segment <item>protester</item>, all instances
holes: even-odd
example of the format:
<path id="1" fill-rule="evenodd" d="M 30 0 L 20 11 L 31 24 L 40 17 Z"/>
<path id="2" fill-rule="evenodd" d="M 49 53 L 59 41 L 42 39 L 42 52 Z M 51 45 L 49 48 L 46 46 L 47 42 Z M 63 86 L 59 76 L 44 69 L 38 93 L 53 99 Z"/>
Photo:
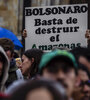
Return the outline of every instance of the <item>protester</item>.
<path id="1" fill-rule="evenodd" d="M 78 64 L 78 76 L 80 80 L 80 84 L 79 87 L 75 88 L 74 96 L 75 100 L 90 100 L 90 49 L 85 47 L 78 47 L 80 48 L 76 48 L 70 51 L 75 55 L 75 56 L 77 60 Z M 76 95 L 80 94 L 79 95 L 79 96 Z"/>
<path id="2" fill-rule="evenodd" d="M 19 86 L 24 82 L 30 79 L 31 80 L 39 78 L 38 71 L 38 67 L 41 57 L 43 53 L 43 51 L 38 49 L 29 49 L 25 51 L 22 56 L 22 62 L 20 58 L 16 58 L 15 61 L 16 59 L 16 65 L 17 63 L 18 67 L 21 71 L 24 76 L 24 79 L 26 80 L 21 80 L 15 81 L 9 86 L 5 92 L 7 94 L 11 94 L 11 90 L 12 91 L 16 88 L 18 87 L 16 86 Z"/>
<path id="3" fill-rule="evenodd" d="M 73 96 L 74 100 L 89 100 L 90 98 L 90 80 L 89 82 L 90 78 L 90 74 L 86 66 L 83 65 L 79 63 L 78 66 L 79 64 L 78 69 L 78 77 L 80 81 L 80 83 L 78 87 L 74 89 L 74 91 Z"/>
<path id="4" fill-rule="evenodd" d="M 38 70 L 38 67 L 41 57 L 43 53 L 43 51 L 38 49 L 29 49 L 25 51 L 22 56 L 22 62 L 21 69 L 23 76 L 24 74 L 25 79 L 29 79 L 36 76 L 38 73 L 37 74 Z"/>
<path id="5" fill-rule="evenodd" d="M 77 67 L 78 67 L 74 56 L 69 52 L 65 50 L 54 50 L 54 51 L 47 53 L 43 55 L 41 61 L 40 60 L 39 71 L 41 76 L 47 79 L 54 80 L 60 82 L 65 88 L 69 99 L 73 98 L 71 97 L 75 87 L 78 82 L 76 79 L 77 79 Z"/>
<path id="6" fill-rule="evenodd" d="M 14 50 L 14 46 L 13 42 L 9 39 L 5 38 L 0 38 L 0 46 L 2 46 L 8 57 L 10 64 L 9 72 L 9 76 L 7 82 L 6 83 L 6 87 L 7 87 L 12 84 L 15 80 L 22 79 L 23 79 L 23 77 L 20 70 L 17 69 L 19 68 L 17 68 L 15 60 L 13 56 Z M 18 73 L 19 73 L 19 74 L 18 75 Z"/>
<path id="7" fill-rule="evenodd" d="M 8 58 L 2 47 L 0 47 L 0 92 L 4 92 L 5 90 L 5 84 L 7 80 L 8 76 L 9 63 Z"/>
<path id="8" fill-rule="evenodd" d="M 62 85 L 59 84 L 54 81 L 50 81 L 46 80 L 42 79 L 44 80 L 41 79 L 39 80 L 35 80 L 29 81 L 24 84 L 16 89 L 16 90 L 12 92 L 11 96 L 11 100 L 67 100 L 67 98 L 64 88 L 63 89 Z"/>
<path id="9" fill-rule="evenodd" d="M 84 67 L 83 66 L 79 67 L 79 72 L 78 72 L 81 82 L 79 87 L 81 88 L 80 90 L 81 96 L 82 94 L 81 100 L 90 100 L 90 73 L 87 68 L 88 67 Z"/>

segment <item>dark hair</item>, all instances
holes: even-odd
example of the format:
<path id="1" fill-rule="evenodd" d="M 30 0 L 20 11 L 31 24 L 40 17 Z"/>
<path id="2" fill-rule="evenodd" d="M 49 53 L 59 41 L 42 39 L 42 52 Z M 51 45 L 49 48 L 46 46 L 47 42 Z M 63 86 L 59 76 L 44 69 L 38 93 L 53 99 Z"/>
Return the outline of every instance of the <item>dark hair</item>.
<path id="1" fill-rule="evenodd" d="M 52 50 L 52 51 L 57 50 L 65 50 L 69 51 L 69 49 L 65 47 L 54 47 Z"/>
<path id="2" fill-rule="evenodd" d="M 39 89 L 40 88 L 44 88 L 48 90 L 51 94 L 53 98 L 53 100 L 67 100 L 67 97 L 63 87 L 59 84 L 54 81 L 49 80 L 51 81 L 46 80 L 48 81 L 44 80 L 31 80 L 33 81 L 29 81 L 24 84 L 18 88 L 16 88 L 18 89 L 14 91 L 11 95 L 11 100 L 26 100 L 26 97 L 29 92 L 32 92 L 32 90 Z"/>
<path id="3" fill-rule="evenodd" d="M 90 73 L 87 67 L 84 65 L 80 63 L 78 63 L 78 70 L 82 70 L 86 72 L 90 80 Z"/>
<path id="4" fill-rule="evenodd" d="M 85 57 L 89 62 L 90 60 L 90 48 L 84 47 L 77 47 L 69 51 L 72 53 L 73 53 L 77 60 L 78 60 L 80 56 L 81 56 Z"/>
<path id="5" fill-rule="evenodd" d="M 0 38 L 0 44 L 3 48 L 5 52 L 6 51 L 10 50 L 11 52 L 12 55 L 14 51 L 14 45 L 12 41 L 10 39 L 6 38 Z"/>
<path id="6" fill-rule="evenodd" d="M 14 51 L 14 53 L 13 57 L 15 58 L 19 58 L 19 57 L 18 53 Z"/>
<path id="7" fill-rule="evenodd" d="M 23 54 L 24 55 L 27 57 L 31 60 L 33 58 L 34 58 L 34 62 L 33 62 L 31 67 L 30 68 L 30 75 L 31 77 L 35 76 L 38 72 L 38 66 L 40 62 L 42 54 L 43 54 L 43 51 L 39 49 L 30 49 L 26 50 Z"/>
<path id="8" fill-rule="evenodd" d="M 63 71 L 67 71 L 68 68 L 72 68 L 75 69 L 75 73 L 77 76 L 78 71 L 77 73 L 77 69 L 70 60 L 65 57 L 61 56 L 63 57 L 56 57 L 54 58 L 43 68 L 42 69 L 40 72 L 40 75 L 44 74 L 43 73 L 44 68 L 47 68 L 49 72 L 53 73 L 57 73 L 59 70 L 59 69 L 63 68 Z"/>

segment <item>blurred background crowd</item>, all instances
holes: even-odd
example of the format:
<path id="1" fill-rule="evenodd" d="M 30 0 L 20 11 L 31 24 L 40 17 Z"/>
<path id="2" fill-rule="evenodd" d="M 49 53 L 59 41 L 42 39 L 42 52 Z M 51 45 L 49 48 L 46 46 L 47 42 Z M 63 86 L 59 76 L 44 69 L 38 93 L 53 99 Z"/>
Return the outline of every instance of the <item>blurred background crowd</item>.
<path id="1" fill-rule="evenodd" d="M 2 31 L 4 27 L 5 28 L 8 29 L 14 33 L 15 33 L 14 40 L 11 39 L 13 38 L 0 38 L 0 100 L 90 100 L 90 30 L 89 29 L 90 25 L 88 20 L 88 29 L 86 30 L 85 37 L 87 40 L 87 47 L 78 47 L 71 49 L 73 50 L 69 50 L 66 48 L 53 48 L 50 52 L 46 52 L 42 50 L 36 48 L 32 48 L 25 50 L 26 49 L 21 50 L 24 46 L 24 40 L 26 39 L 27 35 L 28 34 L 26 29 L 24 29 L 25 27 L 25 23 L 23 22 L 24 18 L 23 14 L 24 8 L 25 6 L 29 7 L 29 6 L 33 7 L 38 6 L 57 5 L 66 4 L 73 4 L 86 3 L 90 4 L 90 0 L 38 0 L 0 0 L 0 27 L 3 27 L 3 28 L 0 28 Z M 16 37 L 18 37 L 18 42 L 14 42 L 16 41 Z M 8 30 L 4 30 L 4 31 L 5 32 Z"/>

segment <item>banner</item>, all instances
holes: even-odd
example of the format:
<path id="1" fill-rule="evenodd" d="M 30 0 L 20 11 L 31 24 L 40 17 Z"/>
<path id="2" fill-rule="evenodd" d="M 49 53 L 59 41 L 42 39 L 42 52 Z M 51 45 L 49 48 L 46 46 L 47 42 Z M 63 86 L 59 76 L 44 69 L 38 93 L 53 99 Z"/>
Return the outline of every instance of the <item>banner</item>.
<path id="1" fill-rule="evenodd" d="M 62 48 L 66 48 L 70 49 L 81 46 L 87 46 L 87 40 L 85 38 L 85 33 L 87 29 L 88 5 L 86 4 L 77 4 L 73 5 L 63 5 L 53 6 L 35 7 L 26 7 L 25 10 L 25 27 L 27 31 L 27 37 L 25 43 L 25 49 L 36 48 L 47 51 L 51 50 L 56 47 Z"/>

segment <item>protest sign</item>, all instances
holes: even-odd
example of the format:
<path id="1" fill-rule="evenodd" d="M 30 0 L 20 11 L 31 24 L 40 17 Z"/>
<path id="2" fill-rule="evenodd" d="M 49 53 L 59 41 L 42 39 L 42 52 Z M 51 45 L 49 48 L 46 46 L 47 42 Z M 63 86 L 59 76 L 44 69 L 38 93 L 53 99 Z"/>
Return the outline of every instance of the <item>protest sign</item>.
<path id="1" fill-rule="evenodd" d="M 88 8 L 87 4 L 76 4 L 74 5 L 63 5 L 53 6 L 35 7 L 26 7 L 25 10 L 25 27 L 27 31 L 27 37 L 25 43 L 25 49 L 36 48 L 47 51 L 52 49 L 56 47 L 63 48 L 61 47 L 70 49 L 81 46 L 87 46 L 87 43 L 85 37 L 85 32 L 87 29 L 87 18 Z"/>

